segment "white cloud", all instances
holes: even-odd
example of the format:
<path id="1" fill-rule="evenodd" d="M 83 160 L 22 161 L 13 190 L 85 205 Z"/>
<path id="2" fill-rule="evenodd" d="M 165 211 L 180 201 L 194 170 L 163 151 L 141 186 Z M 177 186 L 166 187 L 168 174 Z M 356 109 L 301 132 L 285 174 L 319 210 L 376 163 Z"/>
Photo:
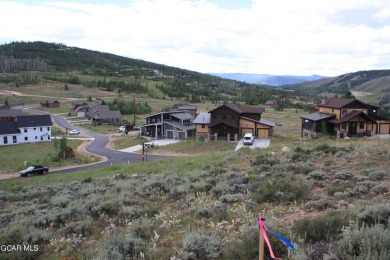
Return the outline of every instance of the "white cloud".
<path id="1" fill-rule="evenodd" d="M 302 0 L 291 1 L 281 0 L 253 0 L 250 8 L 247 2 L 239 9 L 227 8 L 227 4 L 220 1 L 194 0 L 134 0 L 125 5 L 66 2 L 53 2 L 49 1 L 39 4 L 0 2 L 0 42 L 41 40 L 51 42 L 60 42 L 68 45 L 107 52 L 202 72 L 232 72 L 306 75 L 310 74 L 335 75 L 359 70 L 388 68 L 390 29 L 389 25 L 390 13 L 390 2 L 383 0 L 346 0 L 341 2 L 337 0 L 318 1 Z"/>

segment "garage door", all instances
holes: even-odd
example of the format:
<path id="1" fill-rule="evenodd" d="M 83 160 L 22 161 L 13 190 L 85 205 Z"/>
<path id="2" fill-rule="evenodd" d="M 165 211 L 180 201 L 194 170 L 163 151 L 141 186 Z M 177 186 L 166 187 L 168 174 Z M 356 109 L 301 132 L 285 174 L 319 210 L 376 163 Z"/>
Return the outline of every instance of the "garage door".
<path id="1" fill-rule="evenodd" d="M 258 138 L 261 139 L 268 139 L 269 137 L 269 129 L 258 129 Z"/>
<path id="2" fill-rule="evenodd" d="M 381 124 L 380 127 L 380 133 L 383 134 L 389 134 L 390 132 L 390 124 Z"/>
<path id="3" fill-rule="evenodd" d="M 243 136 L 247 133 L 252 133 L 253 135 L 253 129 L 251 128 L 243 128 L 241 129 L 242 133 L 242 137 Z"/>
<path id="4" fill-rule="evenodd" d="M 170 130 L 172 131 L 167 131 L 167 138 L 169 139 L 173 139 L 173 135 L 174 131 Z"/>
<path id="5" fill-rule="evenodd" d="M 178 134 L 178 139 L 183 140 L 185 139 L 185 132 L 179 131 Z"/>

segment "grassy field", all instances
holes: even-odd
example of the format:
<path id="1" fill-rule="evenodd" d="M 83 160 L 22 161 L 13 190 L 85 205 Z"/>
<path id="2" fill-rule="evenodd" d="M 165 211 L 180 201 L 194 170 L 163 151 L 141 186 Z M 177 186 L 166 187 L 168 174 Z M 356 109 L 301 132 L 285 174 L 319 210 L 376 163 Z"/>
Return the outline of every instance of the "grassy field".
<path id="1" fill-rule="evenodd" d="M 5 173 L 16 172 L 26 168 L 23 162 L 28 161 L 32 165 L 41 165 L 49 167 L 70 166 L 84 164 L 92 162 L 89 158 L 81 154 L 76 153 L 76 157 L 64 160 L 58 161 L 53 143 L 54 142 L 44 142 L 42 143 L 35 143 L 15 145 L 5 146 L 0 146 L 0 174 Z M 68 146 L 72 148 L 75 152 L 76 148 L 84 141 L 74 140 L 68 140 L 67 142 Z"/>

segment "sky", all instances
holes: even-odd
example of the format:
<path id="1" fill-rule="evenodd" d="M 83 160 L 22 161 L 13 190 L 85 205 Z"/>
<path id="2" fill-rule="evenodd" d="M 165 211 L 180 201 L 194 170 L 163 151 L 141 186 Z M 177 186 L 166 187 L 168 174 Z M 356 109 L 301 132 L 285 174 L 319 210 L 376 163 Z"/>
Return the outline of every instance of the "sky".
<path id="1" fill-rule="evenodd" d="M 59 1 L 22 0 L 0 1 L 0 45 L 16 41 L 40 41 L 62 43 L 68 46 L 100 51 L 205 73 L 244 73 L 305 76 L 315 74 L 325 76 L 336 76 L 346 73 L 364 70 L 390 69 L 390 1 L 386 0 L 216 0 L 125 0 L 121 1 L 89 0 Z"/>

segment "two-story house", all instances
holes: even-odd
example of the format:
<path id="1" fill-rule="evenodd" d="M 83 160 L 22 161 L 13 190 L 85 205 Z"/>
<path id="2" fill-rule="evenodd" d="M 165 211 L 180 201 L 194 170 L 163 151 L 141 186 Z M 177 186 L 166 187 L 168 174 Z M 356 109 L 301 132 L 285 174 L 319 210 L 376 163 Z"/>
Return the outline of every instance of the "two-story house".
<path id="1" fill-rule="evenodd" d="M 375 134 L 390 134 L 390 119 L 381 117 L 377 113 L 380 107 L 368 104 L 356 99 L 344 98 L 327 98 L 318 103 L 319 111 L 306 115 L 301 117 L 302 121 L 301 128 L 301 138 L 308 139 L 317 136 L 324 132 L 330 134 L 340 136 L 371 136 Z"/>
<path id="2" fill-rule="evenodd" d="M 145 123 L 139 126 L 140 130 L 140 134 L 142 137 L 159 139 L 161 138 L 174 139 L 178 139 L 182 140 L 188 138 L 195 137 L 195 126 L 193 122 L 195 114 L 192 107 L 188 110 L 181 106 L 181 107 L 168 111 L 155 114 L 151 115 L 145 117 Z"/>
<path id="3" fill-rule="evenodd" d="M 263 139 L 268 139 L 272 135 L 274 123 L 260 118 L 264 108 L 258 107 L 240 107 L 234 104 L 231 103 L 220 106 L 208 112 L 209 116 L 205 113 L 200 113 L 197 117 L 194 122 L 196 126 L 196 132 L 197 136 L 201 136 L 209 138 L 229 140 L 237 140 L 247 133 L 251 133 L 258 138 Z"/>
<path id="4" fill-rule="evenodd" d="M 24 143 L 40 142 L 44 142 L 51 141 L 52 134 L 51 133 L 52 127 L 52 123 L 50 115 L 27 115 L 23 116 L 16 116 L 16 120 L 13 122 L 0 122 L 0 145 L 10 145 Z"/>

